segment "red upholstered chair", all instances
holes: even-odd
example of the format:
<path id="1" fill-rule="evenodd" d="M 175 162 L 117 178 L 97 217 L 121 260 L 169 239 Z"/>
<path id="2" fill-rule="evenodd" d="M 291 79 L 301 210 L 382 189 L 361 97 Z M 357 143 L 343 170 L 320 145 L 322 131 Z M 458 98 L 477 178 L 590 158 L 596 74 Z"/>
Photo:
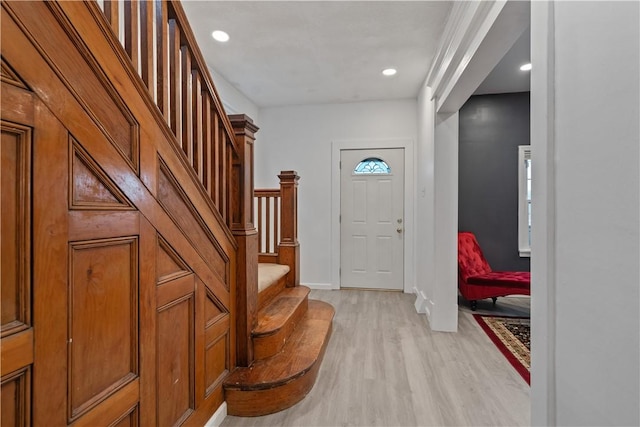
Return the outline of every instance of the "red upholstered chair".
<path id="1" fill-rule="evenodd" d="M 493 271 L 486 260 L 473 233 L 469 232 L 458 232 L 458 239 L 459 290 L 463 297 L 470 301 L 472 310 L 476 310 L 478 299 L 492 298 L 495 305 L 497 297 L 509 295 L 530 295 L 530 272 L 503 272 Z"/>

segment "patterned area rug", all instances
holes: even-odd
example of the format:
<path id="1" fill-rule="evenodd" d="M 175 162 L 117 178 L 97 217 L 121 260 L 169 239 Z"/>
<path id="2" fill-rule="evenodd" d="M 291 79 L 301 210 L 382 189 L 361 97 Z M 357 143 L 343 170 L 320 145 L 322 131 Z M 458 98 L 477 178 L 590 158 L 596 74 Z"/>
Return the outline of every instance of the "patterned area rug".
<path id="1" fill-rule="evenodd" d="M 475 314 L 473 316 L 489 337 L 500 350 L 528 384 L 530 384 L 530 318 L 500 317 Z"/>

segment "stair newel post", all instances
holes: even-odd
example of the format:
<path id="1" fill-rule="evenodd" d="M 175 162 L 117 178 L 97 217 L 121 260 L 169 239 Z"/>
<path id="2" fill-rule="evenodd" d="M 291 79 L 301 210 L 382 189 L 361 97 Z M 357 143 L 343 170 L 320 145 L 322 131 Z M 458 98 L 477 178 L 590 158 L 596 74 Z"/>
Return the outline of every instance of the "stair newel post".
<path id="1" fill-rule="evenodd" d="M 292 287 L 299 286 L 300 282 L 300 251 L 298 239 L 297 212 L 297 200 L 298 182 L 300 178 L 296 171 L 283 171 L 278 175 L 280 182 L 281 208 L 281 235 L 278 253 L 278 263 L 290 266 L 290 271 L 286 278 L 286 287 Z"/>
<path id="2" fill-rule="evenodd" d="M 255 226 L 253 205 L 254 181 L 253 169 L 255 132 L 259 129 L 247 115 L 229 115 L 230 120 L 233 127 L 238 151 L 238 155 L 233 164 L 232 200 L 232 231 L 238 246 L 236 263 L 237 267 L 235 303 L 236 307 L 236 360 L 238 366 L 249 366 L 254 359 L 251 333 L 257 322 L 258 272 L 258 233 Z"/>

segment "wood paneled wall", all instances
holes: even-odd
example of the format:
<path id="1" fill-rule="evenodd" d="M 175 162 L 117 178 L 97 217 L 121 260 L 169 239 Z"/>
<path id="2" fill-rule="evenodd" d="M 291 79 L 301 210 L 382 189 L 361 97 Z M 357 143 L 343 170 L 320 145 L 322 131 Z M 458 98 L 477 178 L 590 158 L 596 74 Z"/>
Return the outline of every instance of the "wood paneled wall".
<path id="1" fill-rule="evenodd" d="M 165 118 L 168 112 L 157 108 L 143 78 L 152 79 L 150 74 L 137 75 L 137 65 L 149 66 L 145 61 L 130 62 L 137 42 L 129 42 L 127 51 L 115 43 L 108 23 L 94 2 L 2 2 L 1 175 L 2 242 L 1 426 L 99 425 L 138 426 L 203 425 L 223 400 L 221 382 L 236 364 L 235 338 L 236 242 L 227 224 L 233 216 L 230 198 L 233 140 L 224 149 L 226 169 L 209 157 L 196 154 L 211 149 L 200 142 L 185 147 Z"/>

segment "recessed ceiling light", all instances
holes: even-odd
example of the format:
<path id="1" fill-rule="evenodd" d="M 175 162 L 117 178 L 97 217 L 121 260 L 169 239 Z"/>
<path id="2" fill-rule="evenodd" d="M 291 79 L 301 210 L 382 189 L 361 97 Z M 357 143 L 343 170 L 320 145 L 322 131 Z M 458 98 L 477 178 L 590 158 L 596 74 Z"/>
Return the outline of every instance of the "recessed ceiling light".
<path id="1" fill-rule="evenodd" d="M 520 70 L 524 71 L 528 71 L 532 69 L 532 64 L 530 63 L 526 64 L 525 64 L 520 67 Z"/>
<path id="2" fill-rule="evenodd" d="M 212 32 L 212 37 L 217 41 L 222 42 L 226 42 L 228 41 L 230 37 L 229 36 L 226 32 L 218 30 Z"/>
<path id="3" fill-rule="evenodd" d="M 389 69 L 384 69 L 382 72 L 383 75 L 388 76 L 392 76 L 396 74 L 397 72 L 398 71 L 394 68 L 387 68 Z"/>

